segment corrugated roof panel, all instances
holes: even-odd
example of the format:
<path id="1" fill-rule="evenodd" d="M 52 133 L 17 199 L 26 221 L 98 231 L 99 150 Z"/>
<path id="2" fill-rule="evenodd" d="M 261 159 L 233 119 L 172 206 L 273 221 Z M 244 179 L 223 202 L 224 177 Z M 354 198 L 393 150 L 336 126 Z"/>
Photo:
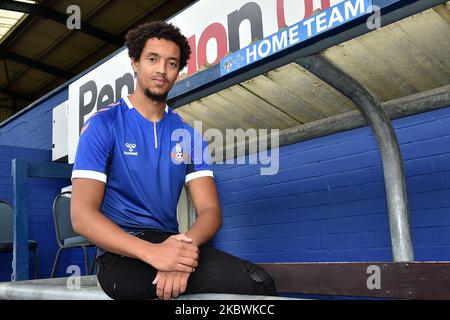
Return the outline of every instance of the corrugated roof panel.
<path id="1" fill-rule="evenodd" d="M 444 20 L 437 11 L 447 12 L 450 6 L 448 2 L 447 4 L 421 13 L 365 35 L 329 49 L 323 54 L 340 68 L 368 87 L 382 102 L 450 84 L 450 19 Z"/>

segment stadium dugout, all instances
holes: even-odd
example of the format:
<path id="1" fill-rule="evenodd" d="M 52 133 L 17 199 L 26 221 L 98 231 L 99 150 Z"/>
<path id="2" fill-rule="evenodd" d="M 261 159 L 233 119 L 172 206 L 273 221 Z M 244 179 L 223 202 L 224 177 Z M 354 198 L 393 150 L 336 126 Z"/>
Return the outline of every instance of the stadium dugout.
<path id="1" fill-rule="evenodd" d="M 258 263 L 272 275 L 282 296 L 266 299 L 282 299 L 292 295 L 314 295 L 412 299 L 450 299 L 450 256 L 445 252 L 450 246 L 450 214 L 435 212 L 450 205 L 444 199 L 450 189 L 448 170 L 448 123 L 450 114 L 450 1 L 428 0 L 344 0 L 340 1 L 321 1 L 323 8 L 294 23 L 284 7 L 289 2 L 277 1 L 277 30 L 239 49 L 239 41 L 228 34 L 231 52 L 219 58 L 220 45 L 215 63 L 202 58 L 201 41 L 195 51 L 197 62 L 206 62 L 202 68 L 190 66 L 191 74 L 182 76 L 169 95 L 169 105 L 190 123 L 201 119 L 205 131 L 215 129 L 222 133 L 231 128 L 253 129 L 256 134 L 238 143 L 223 141 L 214 147 L 214 158 L 217 168 L 218 186 L 224 207 L 224 226 L 213 242 L 219 248 L 240 254 Z M 93 276 L 81 276 L 81 290 L 70 290 L 67 286 L 69 278 L 29 280 L 28 244 L 29 224 L 27 195 L 29 179 L 70 179 L 77 134 L 85 116 L 93 112 L 96 102 L 110 99 L 106 85 L 89 80 L 96 74 L 102 74 L 124 54 L 123 48 L 0 125 L 0 135 L 15 126 L 26 114 L 63 90 L 77 97 L 75 117 L 69 118 L 68 163 L 26 160 L 18 156 L 11 161 L 15 229 L 14 242 L 13 281 L 0 283 L 0 299 L 107 299 Z M 238 25 L 247 19 L 251 26 L 259 26 L 258 16 L 247 16 L 259 2 L 262 18 L 265 8 L 260 0 L 229 13 L 228 20 Z M 260 146 L 263 141 L 281 152 L 275 174 L 259 175 L 260 171 L 273 169 L 274 163 L 262 164 Z M 261 297 L 204 294 L 186 296 L 179 299 L 257 299 Z M 118 76 L 112 75 L 115 95 L 129 87 L 129 77 L 119 70 Z M 186 227 L 192 223 L 195 213 L 187 198 L 186 209 L 180 217 Z M 205 48 L 209 38 L 220 39 L 219 35 L 204 31 L 202 39 Z M 253 156 L 260 161 L 259 165 L 251 168 L 244 162 Z M 181 13 L 188 14 L 204 1 L 199 1 Z M 410 206 L 419 213 L 411 220 Z M 266 239 L 269 230 L 280 235 Z M 90 101 L 79 101 L 89 91 Z M 439 203 L 428 208 L 425 203 Z M 233 185 L 242 183 L 241 190 Z"/>

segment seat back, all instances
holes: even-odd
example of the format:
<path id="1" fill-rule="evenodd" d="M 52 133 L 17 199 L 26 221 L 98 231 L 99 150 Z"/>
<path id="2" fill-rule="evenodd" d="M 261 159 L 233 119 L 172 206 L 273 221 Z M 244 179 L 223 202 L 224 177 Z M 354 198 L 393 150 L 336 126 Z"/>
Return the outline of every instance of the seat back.
<path id="1" fill-rule="evenodd" d="M 58 244 L 62 247 L 65 239 L 79 236 L 79 234 L 75 232 L 72 226 L 70 213 L 71 195 L 71 191 L 66 191 L 61 193 L 54 199 L 53 206 L 53 213 L 56 235 L 57 240 Z"/>
<path id="2" fill-rule="evenodd" d="M 12 242 L 13 240 L 13 210 L 12 208 L 7 202 L 0 200 L 0 242 Z"/>

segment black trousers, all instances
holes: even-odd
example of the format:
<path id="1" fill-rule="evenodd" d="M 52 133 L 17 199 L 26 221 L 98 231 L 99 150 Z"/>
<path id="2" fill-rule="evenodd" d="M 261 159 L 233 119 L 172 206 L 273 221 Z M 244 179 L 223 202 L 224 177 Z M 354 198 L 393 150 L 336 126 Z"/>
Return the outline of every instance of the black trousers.
<path id="1" fill-rule="evenodd" d="M 199 265 L 189 277 L 185 294 L 202 293 L 218 293 L 260 295 L 277 295 L 274 282 L 270 275 L 260 267 L 250 262 L 216 249 L 208 245 L 204 245 L 199 248 Z M 98 280 L 105 293 L 113 299 L 157 299 L 156 288 L 152 283 L 158 271 L 150 265 L 139 260 L 107 252 L 96 259 Z M 154 230 L 148 230 L 135 236 L 153 243 L 161 243 L 173 234 Z"/>

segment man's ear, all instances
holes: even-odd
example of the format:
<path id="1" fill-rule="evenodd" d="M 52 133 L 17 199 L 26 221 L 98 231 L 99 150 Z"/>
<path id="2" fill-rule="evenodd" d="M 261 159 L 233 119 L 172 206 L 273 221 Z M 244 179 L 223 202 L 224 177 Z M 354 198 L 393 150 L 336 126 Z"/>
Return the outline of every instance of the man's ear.
<path id="1" fill-rule="evenodd" d="M 139 62 L 134 59 L 131 59 L 131 65 L 133 69 L 134 73 L 135 78 L 137 74 L 137 72 Z"/>

